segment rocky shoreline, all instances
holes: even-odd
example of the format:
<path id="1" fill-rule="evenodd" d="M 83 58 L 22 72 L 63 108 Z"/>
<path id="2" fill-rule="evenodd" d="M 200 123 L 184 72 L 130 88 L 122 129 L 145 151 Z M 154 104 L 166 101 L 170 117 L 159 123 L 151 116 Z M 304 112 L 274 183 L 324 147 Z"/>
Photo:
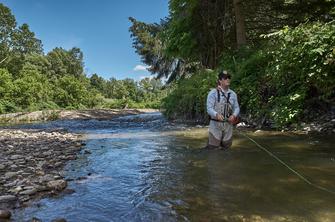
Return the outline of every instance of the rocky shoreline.
<path id="1" fill-rule="evenodd" d="M 82 148 L 83 144 L 81 135 L 59 131 L 24 130 L 8 129 L 0 130 L 0 219 L 10 218 L 12 209 L 27 206 L 32 201 L 45 196 L 55 195 L 65 190 L 67 186 L 67 182 L 64 178 L 62 170 L 67 161 L 76 159 L 79 152 Z"/>
<path id="2" fill-rule="evenodd" d="M 65 132 L 64 130 L 53 129 L 49 130 L 17 129 L 0 129 L 0 221 L 9 221 L 13 211 L 17 208 L 29 206 L 33 201 L 45 197 L 58 195 L 60 193 L 71 193 L 75 191 L 66 188 L 69 180 L 64 178 L 63 173 L 63 169 L 67 161 L 76 159 L 84 144 L 82 135 L 78 134 Z M 106 120 L 121 116 L 138 114 L 159 111 L 154 109 L 94 109 L 90 110 L 58 110 L 40 111 L 25 113 L 13 113 L 0 115 L 0 123 L 13 124 L 27 122 L 55 120 L 91 119 Z M 36 222 L 41 220 L 32 217 L 32 221 Z M 54 221 L 65 221 L 64 219 Z M 85 153 L 90 153 L 87 149 Z"/>
<path id="3" fill-rule="evenodd" d="M 89 109 L 85 110 L 48 110 L 29 112 L 24 112 L 1 114 L 0 117 L 0 124 L 11 124 L 33 122 L 40 121 L 63 120 L 71 120 L 76 119 L 85 120 L 91 119 L 106 120 L 121 116 L 138 114 L 150 112 L 157 112 L 160 110 L 154 109 Z"/>

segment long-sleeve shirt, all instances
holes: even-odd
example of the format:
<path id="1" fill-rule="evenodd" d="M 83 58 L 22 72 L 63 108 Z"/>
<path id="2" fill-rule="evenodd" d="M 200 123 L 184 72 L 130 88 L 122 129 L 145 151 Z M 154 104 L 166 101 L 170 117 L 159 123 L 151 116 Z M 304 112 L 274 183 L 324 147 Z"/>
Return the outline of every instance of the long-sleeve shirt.
<path id="1" fill-rule="evenodd" d="M 220 90 L 220 101 L 228 97 L 228 93 L 230 93 L 229 101 L 232 107 L 234 116 L 238 116 L 240 111 L 240 108 L 238 102 L 237 95 L 233 90 L 229 89 L 228 90 L 227 92 Z M 214 120 L 216 117 L 217 112 L 214 109 L 215 102 L 217 102 L 217 89 L 212 89 L 209 93 L 207 97 L 207 112 Z M 225 97 L 221 94 L 224 93 Z"/>

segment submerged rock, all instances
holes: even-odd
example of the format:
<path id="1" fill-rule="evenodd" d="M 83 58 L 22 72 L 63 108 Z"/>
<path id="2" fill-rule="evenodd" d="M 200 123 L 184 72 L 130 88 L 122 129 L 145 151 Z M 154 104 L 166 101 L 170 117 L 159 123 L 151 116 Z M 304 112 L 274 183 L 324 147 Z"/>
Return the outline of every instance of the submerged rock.
<path id="1" fill-rule="evenodd" d="M 33 217 L 30 222 L 41 222 L 43 221 L 38 218 L 34 217 Z"/>
<path id="2" fill-rule="evenodd" d="M 54 219 L 50 222 L 67 222 L 66 219 L 62 218 L 56 218 L 58 219 Z"/>
<path id="3" fill-rule="evenodd" d="M 1 210 L 0 208 L 0 219 L 10 219 L 11 215 L 11 212 L 8 210 Z"/>

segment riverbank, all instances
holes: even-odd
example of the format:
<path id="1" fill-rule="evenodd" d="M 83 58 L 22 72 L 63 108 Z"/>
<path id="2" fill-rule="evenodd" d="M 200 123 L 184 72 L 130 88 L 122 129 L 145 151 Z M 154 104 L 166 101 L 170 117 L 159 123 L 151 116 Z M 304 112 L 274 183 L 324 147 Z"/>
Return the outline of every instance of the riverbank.
<path id="1" fill-rule="evenodd" d="M 57 129 L 38 130 L 32 129 L 0 129 L 0 221 L 4 218 L 9 218 L 12 210 L 16 208 L 28 206 L 33 201 L 40 198 L 48 196 L 56 195 L 62 192 L 74 192 L 67 189 L 67 181 L 62 174 L 62 170 L 68 161 L 76 159 L 83 146 L 83 135 L 61 131 Z M 91 119 L 106 120 L 121 116 L 137 114 L 158 111 L 150 109 L 129 109 L 115 110 L 96 109 L 94 110 L 61 110 L 39 111 L 27 113 L 16 113 L 0 115 L 0 119 L 3 124 L 10 124 L 40 121 L 54 120 L 58 119 L 63 120 L 71 120 L 76 119 L 80 120 Z M 83 152 L 89 153 L 87 150 Z"/>
<path id="2" fill-rule="evenodd" d="M 156 112 L 159 110 L 153 109 L 89 109 L 85 110 L 47 110 L 31 112 L 24 112 L 12 113 L 4 114 L 0 115 L 0 124 L 10 124 L 40 121 L 62 120 L 77 119 L 91 119 L 106 120 L 117 117 L 121 116 L 138 114 L 150 112 Z"/>
<path id="3" fill-rule="evenodd" d="M 45 196 L 54 195 L 66 189 L 67 183 L 62 174 L 62 170 L 67 161 L 76 159 L 76 155 L 80 151 L 83 144 L 81 135 L 70 133 L 54 131 L 47 132 L 27 129 L 23 130 L 4 129 L 0 131 L 0 211 L 10 211 L 15 208 L 28 205 L 31 200 Z"/>
<path id="4" fill-rule="evenodd" d="M 236 127 L 242 128 L 246 128 L 256 130 L 266 130 L 284 132 L 292 132 L 306 134 L 314 133 L 319 134 L 329 135 L 335 133 L 335 113 L 328 113 L 328 114 L 320 116 L 319 119 L 310 121 L 302 121 L 299 123 L 292 124 L 289 126 L 283 128 L 279 128 L 275 126 L 275 124 L 268 121 L 262 120 L 256 120 L 246 116 L 242 115 L 241 122 Z M 176 123 L 183 123 L 191 125 L 208 125 L 208 122 L 204 122 L 203 120 L 195 120 L 176 118 L 169 121 Z"/>

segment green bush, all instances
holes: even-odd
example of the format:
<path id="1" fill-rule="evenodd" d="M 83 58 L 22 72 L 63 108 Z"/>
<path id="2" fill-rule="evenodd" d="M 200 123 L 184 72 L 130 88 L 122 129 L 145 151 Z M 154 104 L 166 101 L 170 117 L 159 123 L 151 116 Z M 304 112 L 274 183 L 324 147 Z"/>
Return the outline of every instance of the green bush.
<path id="1" fill-rule="evenodd" d="M 206 103 L 207 95 L 210 89 L 216 87 L 216 81 L 217 73 L 213 71 L 209 70 L 202 70 L 187 79 L 180 80 L 176 85 L 174 89 L 167 97 L 162 100 L 162 107 L 166 116 L 171 119 L 179 118 L 188 119 L 195 119 L 200 121 L 204 121 L 207 119 L 206 108 Z"/>
<path id="2" fill-rule="evenodd" d="M 16 105 L 24 109 L 33 110 L 37 109 L 39 103 L 46 102 L 49 100 L 50 89 L 50 85 L 45 76 L 39 73 L 34 67 L 30 66 L 25 66 L 20 72 L 19 78 L 13 82 L 13 99 Z"/>
<path id="3" fill-rule="evenodd" d="M 7 100 L 0 100 L 0 114 L 14 112 L 18 111 L 18 109 L 15 104 L 15 103 L 12 102 Z"/>
<path id="4" fill-rule="evenodd" d="M 335 22 L 325 24 L 319 23 L 303 24 L 293 29 L 287 27 L 280 31 L 267 36 L 270 40 L 268 53 L 274 58 L 267 67 L 267 72 L 271 74 L 271 83 L 276 90 L 276 98 L 269 104 L 273 107 L 272 114 L 278 125 L 286 125 L 310 116 L 314 113 L 320 114 L 328 111 L 330 107 L 334 104 L 335 74 Z"/>
<path id="5" fill-rule="evenodd" d="M 9 100 L 12 99 L 13 83 L 12 75 L 5 69 L 0 69 L 0 97 L 1 99 L 5 99 Z"/>

